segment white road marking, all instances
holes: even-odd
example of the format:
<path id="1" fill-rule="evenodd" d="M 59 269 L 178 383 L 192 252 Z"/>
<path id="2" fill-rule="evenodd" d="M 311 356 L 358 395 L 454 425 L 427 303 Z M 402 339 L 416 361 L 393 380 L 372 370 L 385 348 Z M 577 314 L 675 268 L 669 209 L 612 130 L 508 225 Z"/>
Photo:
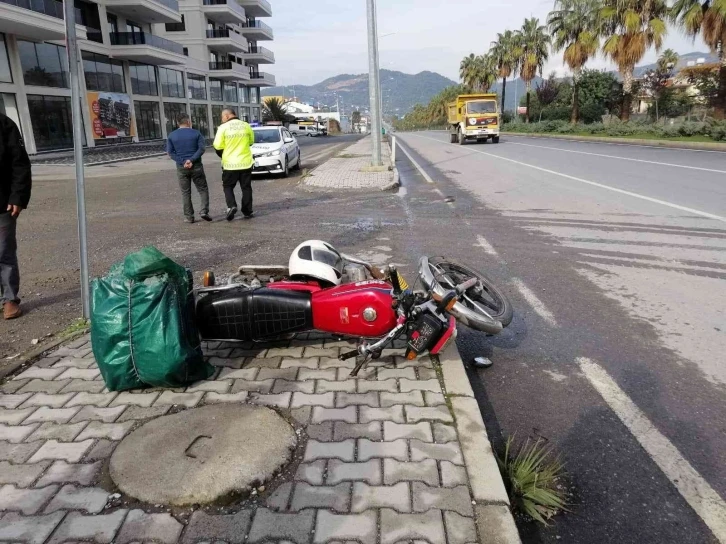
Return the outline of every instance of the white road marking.
<path id="1" fill-rule="evenodd" d="M 550 326 L 554 328 L 558 327 L 558 324 L 554 315 L 547 308 L 541 300 L 537 297 L 535 293 L 528 288 L 519 278 L 513 278 L 511 282 L 520 292 L 525 299 L 539 316 L 547 322 Z"/>
<path id="2" fill-rule="evenodd" d="M 719 542 L 726 543 L 726 503 L 681 454 L 675 446 L 662 434 L 655 427 L 602 367 L 587 358 L 582 357 L 577 359 L 578 366 L 589 381 L 675 487 L 713 533 Z"/>
<path id="3" fill-rule="evenodd" d="M 481 248 L 488 254 L 495 257 L 499 256 L 497 252 L 491 244 L 481 235 L 477 235 L 477 244 L 474 245 Z"/>
<path id="4" fill-rule="evenodd" d="M 420 173 L 427 183 L 431 184 L 435 184 L 434 181 L 411 155 L 399 142 L 398 146 L 403 152 L 409 160 Z M 433 189 L 443 198 L 441 199 L 446 199 L 446 195 L 437 187 Z M 454 208 L 456 206 L 451 202 L 446 202 L 450 207 Z"/>
<path id="5" fill-rule="evenodd" d="M 670 167 L 680 168 L 703 171 L 726 174 L 726 170 L 721 170 L 706 168 L 653 161 L 610 155 L 605 154 L 581 151 L 560 148 L 548 146 L 543 146 L 514 142 L 508 142 L 513 145 L 514 145 L 538 148 L 585 155 L 622 160 Z"/>
<path id="6" fill-rule="evenodd" d="M 589 144 L 594 144 L 615 146 L 628 147 L 638 147 L 671 151 L 703 153 L 718 153 L 725 154 L 726 151 L 700 149 L 680 148 L 630 143 L 620 143 L 612 141 L 607 142 L 592 140 L 580 140 L 565 138 L 557 138 L 546 136 L 532 136 L 514 133 L 508 133 L 503 136 L 512 137 L 529 138 L 537 140 L 540 139 Z"/>
<path id="7" fill-rule="evenodd" d="M 468 149 L 469 152 L 482 154 L 494 158 L 502 160 L 568 179 L 633 197 L 672 208 L 712 219 L 726 223 L 726 217 L 702 211 L 632 192 L 591 181 L 519 161 L 494 154 L 474 149 Z M 438 139 L 415 134 L 411 134 L 412 136 L 426 139 L 442 143 L 444 142 Z"/>

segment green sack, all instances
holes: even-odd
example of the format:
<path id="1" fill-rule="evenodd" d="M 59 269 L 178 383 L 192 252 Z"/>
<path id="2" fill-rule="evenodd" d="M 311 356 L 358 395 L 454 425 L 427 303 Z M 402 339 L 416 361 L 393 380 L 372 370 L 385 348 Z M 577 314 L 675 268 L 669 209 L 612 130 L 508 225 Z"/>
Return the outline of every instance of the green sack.
<path id="1" fill-rule="evenodd" d="M 115 264 L 107 277 L 94 280 L 92 290 L 92 309 L 91 332 L 93 351 L 108 389 L 114 391 L 149 386 L 178 387 L 210 377 L 214 368 L 204 362 L 198 333 L 194 321 L 194 304 L 191 273 L 164 255 L 155 247 L 148 247 L 126 257 L 123 263 Z"/>

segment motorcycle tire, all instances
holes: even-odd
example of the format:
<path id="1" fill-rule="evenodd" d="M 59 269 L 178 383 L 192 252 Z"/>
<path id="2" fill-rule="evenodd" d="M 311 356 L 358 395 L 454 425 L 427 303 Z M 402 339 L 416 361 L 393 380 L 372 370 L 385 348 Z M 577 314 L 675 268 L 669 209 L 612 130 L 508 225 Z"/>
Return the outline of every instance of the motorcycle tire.
<path id="1" fill-rule="evenodd" d="M 503 327 L 507 327 L 513 319 L 513 306 L 507 297 L 489 278 L 470 267 L 461 263 L 441 257 L 434 257 L 429 260 L 430 264 L 444 270 L 447 274 L 452 275 L 452 279 L 457 285 L 472 277 L 476 277 L 479 281 L 489 300 L 484 299 L 480 296 L 475 297 L 479 300 L 473 301 L 473 297 L 462 297 L 461 302 L 471 310 L 477 312 L 481 311 L 474 302 L 478 302 L 486 307 L 489 315 L 500 322 Z"/>

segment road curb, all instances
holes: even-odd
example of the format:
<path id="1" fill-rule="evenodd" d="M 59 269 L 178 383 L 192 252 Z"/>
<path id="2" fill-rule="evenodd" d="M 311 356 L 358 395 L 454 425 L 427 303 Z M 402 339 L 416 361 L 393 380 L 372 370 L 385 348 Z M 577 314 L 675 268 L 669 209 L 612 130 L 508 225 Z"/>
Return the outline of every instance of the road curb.
<path id="1" fill-rule="evenodd" d="M 442 371 L 443 389 L 453 413 L 473 497 L 476 503 L 475 509 L 476 521 L 480 544 L 522 544 L 509 505 L 509 500 L 485 426 L 462 360 L 455 343 L 451 342 L 444 352 L 438 355 L 432 355 L 433 359 L 438 362 Z"/>
<path id="2" fill-rule="evenodd" d="M 15 373 L 22 368 L 26 366 L 30 366 L 40 357 L 45 353 L 59 347 L 64 344 L 75 340 L 88 333 L 90 329 L 87 328 L 68 335 L 54 339 L 46 344 L 40 345 L 28 351 L 6 365 L 0 366 L 0 381 Z"/>
<path id="3" fill-rule="evenodd" d="M 635 139 L 611 137 L 581 136 L 541 133 L 536 133 L 532 134 L 512 132 L 502 132 L 502 135 L 511 136 L 519 136 L 533 138 L 540 138 L 599 143 L 612 143 L 626 145 L 632 145 L 657 147 L 675 149 L 699 150 L 704 151 L 719 151 L 726 152 L 726 144 L 715 142 L 679 142 L 663 140 Z"/>

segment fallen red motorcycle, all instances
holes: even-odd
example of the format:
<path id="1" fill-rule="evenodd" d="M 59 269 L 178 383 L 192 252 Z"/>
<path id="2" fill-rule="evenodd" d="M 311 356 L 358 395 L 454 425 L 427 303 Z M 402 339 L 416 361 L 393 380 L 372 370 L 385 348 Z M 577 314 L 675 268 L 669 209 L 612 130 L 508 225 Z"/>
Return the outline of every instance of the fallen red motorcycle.
<path id="1" fill-rule="evenodd" d="M 403 335 L 406 339 L 406 358 L 413 359 L 427 351 L 432 354 L 438 354 L 454 336 L 457 321 L 473 329 L 495 336 L 512 321 L 513 309 L 505 294 L 485 276 L 465 265 L 443 258 L 421 257 L 418 268 L 419 289 L 409 286 L 394 265 L 382 269 L 354 257 L 340 253 L 326 242 L 308 241 L 295 248 L 288 266 L 243 266 L 223 285 L 217 286 L 213 272 L 204 273 L 204 287 L 197 290 L 196 319 L 203 340 L 231 342 L 256 341 L 262 342 L 311 331 L 319 331 L 342 337 L 353 337 L 359 340 L 357 349 L 340 355 L 340 359 L 359 358 L 351 374 L 355 376 L 368 361 L 380 357 L 384 348 Z"/>

